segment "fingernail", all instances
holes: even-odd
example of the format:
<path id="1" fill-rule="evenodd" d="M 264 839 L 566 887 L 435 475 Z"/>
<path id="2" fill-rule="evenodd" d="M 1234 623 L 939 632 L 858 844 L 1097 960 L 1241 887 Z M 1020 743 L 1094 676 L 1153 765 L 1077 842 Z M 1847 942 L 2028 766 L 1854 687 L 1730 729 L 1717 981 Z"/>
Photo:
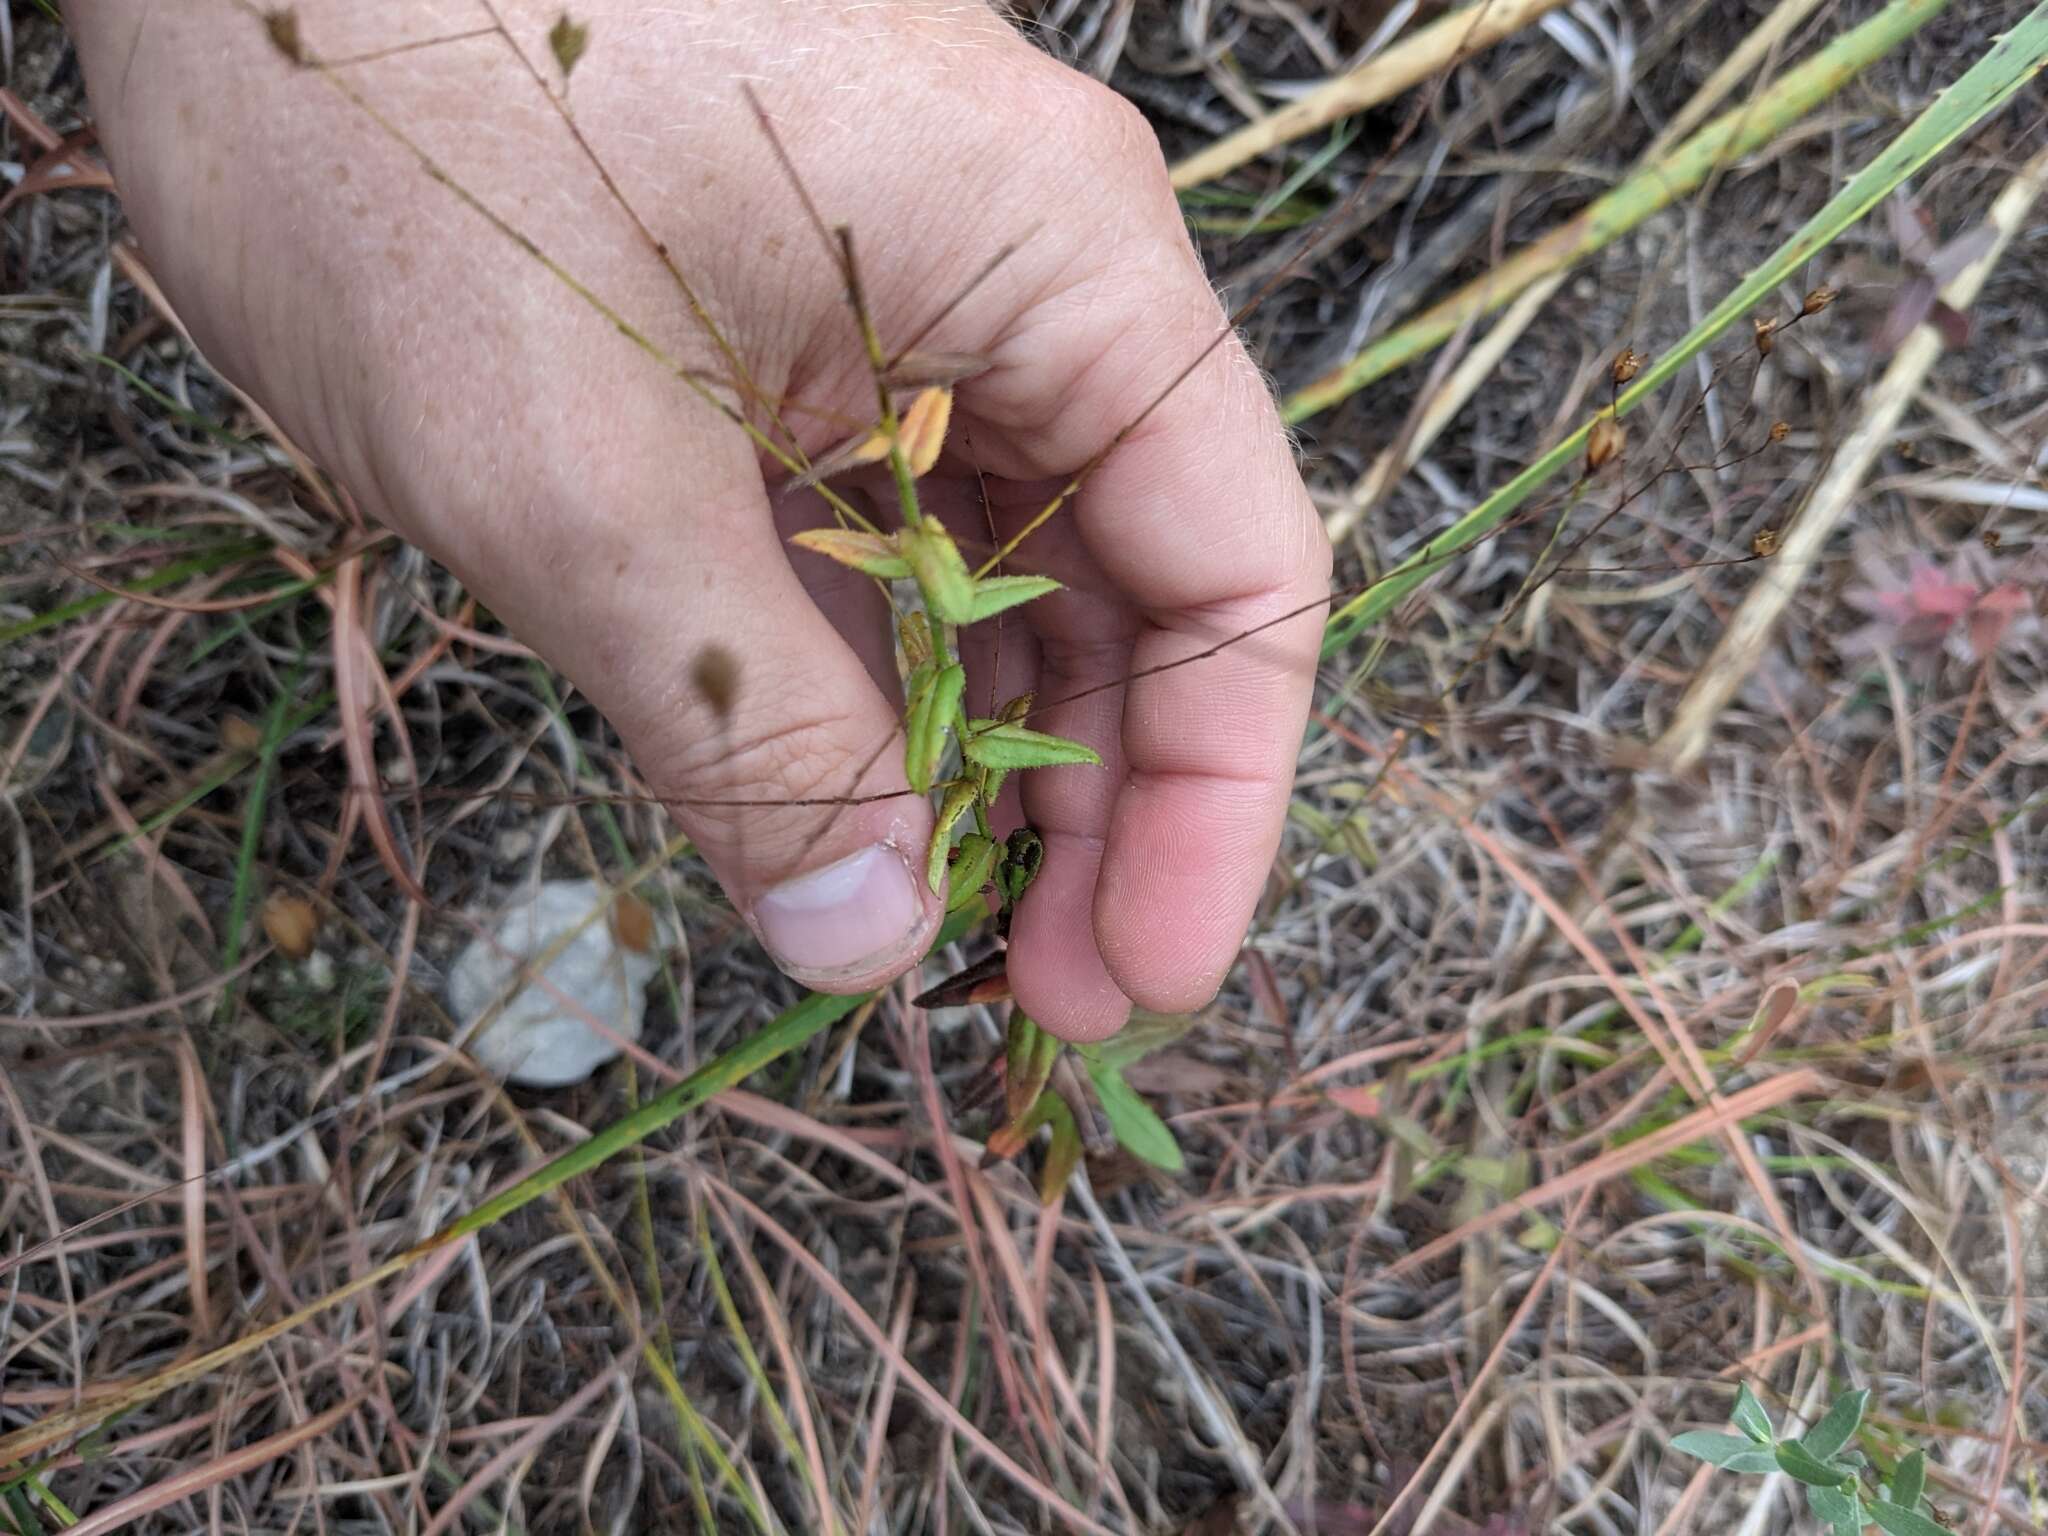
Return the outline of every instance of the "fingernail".
<path id="1" fill-rule="evenodd" d="M 912 873 L 900 854 L 888 844 L 875 844 L 839 861 L 776 886 L 756 901 L 753 915 L 762 940 L 784 969 L 811 977 L 850 973 L 896 959 L 919 925 L 923 914 Z"/>

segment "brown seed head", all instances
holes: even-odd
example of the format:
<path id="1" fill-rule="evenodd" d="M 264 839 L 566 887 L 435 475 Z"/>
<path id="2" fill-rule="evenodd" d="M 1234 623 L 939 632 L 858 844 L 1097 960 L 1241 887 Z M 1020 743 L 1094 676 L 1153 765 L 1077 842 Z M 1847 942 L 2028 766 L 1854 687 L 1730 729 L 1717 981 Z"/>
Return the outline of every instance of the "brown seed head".
<path id="1" fill-rule="evenodd" d="M 2001 536 L 1997 529 L 1986 529 L 1980 536 L 1982 544 L 1988 551 L 1995 552 L 2000 548 Z"/>
<path id="2" fill-rule="evenodd" d="M 282 7 L 265 13 L 264 20 L 266 31 L 273 46 L 294 65 L 304 65 L 305 58 L 296 9 L 289 7 Z"/>
<path id="3" fill-rule="evenodd" d="M 565 81 L 589 46 L 588 26 L 573 21 L 565 10 L 553 25 L 548 35 L 549 46 Z"/>
<path id="4" fill-rule="evenodd" d="M 1823 284 L 1810 291 L 1804 299 L 1801 312 L 1802 317 L 1818 314 L 1828 308 L 1838 295 L 1838 290 L 1830 285 Z"/>
<path id="5" fill-rule="evenodd" d="M 614 905 L 611 917 L 611 927 L 620 944 L 630 950 L 643 954 L 652 951 L 656 929 L 654 915 L 647 903 L 629 892 L 621 894 Z"/>
<path id="6" fill-rule="evenodd" d="M 906 614 L 898 621 L 898 639 L 907 665 L 913 669 L 926 663 L 933 659 L 929 634 L 920 618 L 914 614 Z"/>
<path id="7" fill-rule="evenodd" d="M 1769 430 L 1769 441 L 1774 444 L 1783 442 L 1789 433 L 1789 422 L 1778 420 L 1773 422 Z"/>
<path id="8" fill-rule="evenodd" d="M 260 918 L 264 932 L 280 951 L 293 961 L 304 959 L 311 951 L 320 926 L 317 911 L 304 898 L 273 890 L 263 902 Z"/>
<path id="9" fill-rule="evenodd" d="M 1768 357 L 1773 350 L 1775 332 L 1778 327 L 1777 319 L 1768 317 L 1757 317 L 1753 322 L 1755 344 L 1760 357 Z"/>
<path id="10" fill-rule="evenodd" d="M 240 754 L 249 754 L 257 752 L 263 743 L 263 730 L 243 716 L 230 714 L 223 719 L 220 729 L 222 744 L 229 751 Z"/>
<path id="11" fill-rule="evenodd" d="M 1613 382 L 1617 385 L 1627 384 L 1635 377 L 1645 359 L 1631 347 L 1623 350 L 1614 360 L 1611 371 Z"/>
<path id="12" fill-rule="evenodd" d="M 1626 440 L 1626 431 L 1613 416 L 1603 414 L 1595 419 L 1589 431 L 1587 446 L 1587 473 L 1591 475 L 1622 454 Z"/>
<path id="13" fill-rule="evenodd" d="M 1751 546 L 1752 554 L 1758 558 L 1768 558 L 1776 553 L 1779 547 L 1780 538 L 1778 530 L 1768 527 L 1758 530 L 1753 537 Z"/>

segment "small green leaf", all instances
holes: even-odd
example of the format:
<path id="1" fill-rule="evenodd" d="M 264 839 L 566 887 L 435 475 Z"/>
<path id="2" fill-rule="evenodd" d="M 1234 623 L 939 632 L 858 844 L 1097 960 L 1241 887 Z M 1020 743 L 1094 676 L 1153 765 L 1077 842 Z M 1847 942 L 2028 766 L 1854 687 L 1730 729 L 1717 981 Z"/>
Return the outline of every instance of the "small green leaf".
<path id="1" fill-rule="evenodd" d="M 972 602 L 972 621 L 977 622 L 1060 589 L 1062 583 L 1047 577 L 1026 575 L 985 576 L 975 584 Z"/>
<path id="2" fill-rule="evenodd" d="M 1951 1536 L 1942 1525 L 1912 1509 L 1891 1501 L 1874 1501 L 1869 1510 L 1870 1518 L 1891 1536 Z"/>
<path id="3" fill-rule="evenodd" d="M 843 565 L 884 580 L 906 579 L 911 573 L 909 562 L 900 555 L 894 538 L 849 528 L 819 528 L 802 531 L 792 536 L 790 542 L 805 550 L 822 555 Z"/>
<path id="4" fill-rule="evenodd" d="M 919 794 L 929 793 L 965 689 L 965 669 L 956 662 L 936 671 L 922 688 L 913 688 L 906 713 L 906 778 Z"/>
<path id="5" fill-rule="evenodd" d="M 1770 1451 L 1760 1449 L 1746 1438 L 1709 1431 L 1692 1431 L 1674 1437 L 1671 1442 L 1672 1448 L 1726 1469 L 1733 1469 L 1732 1464 L 1739 1458 L 1762 1458 L 1762 1466 L 1755 1470 L 1770 1471 L 1776 1469 L 1776 1459 Z"/>
<path id="6" fill-rule="evenodd" d="M 1014 724 L 979 720 L 970 722 L 970 735 L 963 743 L 963 754 L 971 761 L 982 766 L 1003 771 L 1069 764 L 1102 764 L 1096 751 L 1081 743 Z"/>
<path id="7" fill-rule="evenodd" d="M 1847 1489 L 1810 1486 L 1806 1490 L 1808 1504 L 1818 1519 L 1848 1536 L 1855 1536 L 1867 1522 L 1859 1494 L 1853 1487 Z"/>
<path id="8" fill-rule="evenodd" d="M 559 16 L 548 34 L 549 47 L 565 80 L 587 49 L 589 41 L 587 25 L 573 22 L 565 10 Z"/>
<path id="9" fill-rule="evenodd" d="M 943 623 L 954 625 L 966 624 L 973 620 L 976 584 L 950 535 L 936 519 L 927 515 L 917 525 L 904 528 L 897 536 L 898 550 L 907 560 L 929 612 Z"/>
<path id="10" fill-rule="evenodd" d="M 1171 1172 L 1181 1171 L 1185 1161 L 1171 1130 L 1128 1084 L 1119 1072 L 1096 1061 L 1087 1063 L 1087 1071 L 1105 1115 L 1120 1145 L 1143 1161 Z"/>
<path id="11" fill-rule="evenodd" d="M 948 900 L 948 911 L 958 910 L 979 899 L 993 874 L 998 847 L 992 840 L 977 833 L 967 833 L 952 851 L 950 873 L 952 882 Z"/>
<path id="12" fill-rule="evenodd" d="M 1775 1446 L 1775 1458 L 1780 1469 L 1793 1478 L 1810 1486 L 1827 1487 L 1840 1487 L 1851 1475 L 1843 1468 L 1832 1466 L 1816 1458 L 1798 1442 L 1784 1441 Z"/>
<path id="13" fill-rule="evenodd" d="M 1801 1447 L 1823 1463 L 1829 1461 L 1850 1442 L 1862 1420 L 1869 1397 L 1868 1391 L 1859 1389 L 1839 1396 L 1821 1420 L 1799 1440 Z"/>
<path id="14" fill-rule="evenodd" d="M 1740 1384 L 1730 1421 L 1746 1436 L 1758 1445 L 1769 1445 L 1774 1437 L 1768 1415 L 1748 1385 Z"/>
<path id="15" fill-rule="evenodd" d="M 1926 1459 L 1924 1451 L 1916 1449 L 1900 1460 L 1892 1476 L 1889 1493 L 1890 1501 L 1908 1510 L 1916 1510 L 1924 1491 Z"/>
<path id="16" fill-rule="evenodd" d="M 1189 1032 L 1195 1021 L 1192 1015 L 1164 1015 L 1134 1008 L 1126 1026 L 1115 1035 L 1090 1048 L 1094 1058 L 1107 1066 L 1120 1071 L 1150 1055 L 1177 1042 Z"/>

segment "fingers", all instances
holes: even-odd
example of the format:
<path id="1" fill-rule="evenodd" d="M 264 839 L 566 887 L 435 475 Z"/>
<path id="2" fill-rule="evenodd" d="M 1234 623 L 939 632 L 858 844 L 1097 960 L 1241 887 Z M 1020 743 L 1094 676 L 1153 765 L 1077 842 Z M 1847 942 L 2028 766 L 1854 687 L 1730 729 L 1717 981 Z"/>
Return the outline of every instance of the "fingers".
<path id="1" fill-rule="evenodd" d="M 1096 932 L 1110 970 L 1138 1003 L 1165 1012 L 1193 1008 L 1213 996 L 1242 942 L 1280 838 L 1313 685 L 1329 581 L 1329 550 L 1263 386 L 1233 339 L 1112 456 L 1082 494 L 1076 525 L 1146 619 L 1131 652 L 1134 680 L 1124 693 L 1123 744 L 1129 770 L 1116 801 L 1095 909 Z M 1130 560 L 1122 552 L 1155 539 L 1159 555 L 1151 561 Z"/>
<path id="2" fill-rule="evenodd" d="M 1045 841 L 1045 858 L 1039 874 L 1021 903 L 1011 928 L 1009 975 L 1018 1006 L 1055 1036 L 1081 1043 L 1113 1035 L 1128 1017 L 1132 1000 L 1099 943 L 1096 918 L 1109 829 L 1127 768 L 1118 731 L 1122 699 L 1113 687 L 1047 710 L 1033 726 L 1086 742 L 1102 754 L 1103 766 L 1076 765 L 1033 770 L 1022 777 L 1021 798 L 1025 817 Z M 1129 662 L 1131 637 L 1101 622 L 1115 616 L 1098 610 L 1092 625 L 1079 618 L 1054 639 L 1042 641 L 1041 685 L 1050 696 L 1080 693 L 1121 678 Z"/>
<path id="3" fill-rule="evenodd" d="M 664 666 L 689 677 L 708 647 L 738 660 L 731 694 L 682 703 L 629 738 L 634 757 L 701 849 L 723 887 L 781 969 L 807 984 L 828 991 L 862 991 L 896 976 L 922 956 L 943 912 L 923 873 L 933 824 L 928 803 L 907 793 L 898 705 L 876 683 L 889 658 L 883 609 L 871 584 L 840 587 L 832 576 L 820 577 L 829 614 L 816 603 L 771 536 L 750 553 L 757 573 L 742 604 L 714 603 L 715 624 L 672 624 L 662 634 Z M 850 646 L 833 618 L 869 643 Z"/>
<path id="4" fill-rule="evenodd" d="M 1181 1012 L 1212 997 L 1240 946 L 1280 834 L 1314 677 L 1330 553 L 1270 397 L 1207 288 L 1176 253 L 1186 245 L 1176 226 L 1136 281 L 1103 279 L 1093 302 L 1069 308 L 1090 318 L 1094 341 L 1056 324 L 1036 336 L 1041 364 L 1013 368 L 975 403 L 983 434 L 1003 447 L 1006 474 L 1067 474 L 1108 450 L 1068 512 L 1081 543 L 1138 617 L 1126 659 L 1134 680 L 1073 705 L 1072 734 L 1114 731 L 1120 754 L 1108 786 L 1071 768 L 1026 784 L 1027 811 L 1062 826 L 1076 863 L 1100 860 L 1092 892 L 1092 930 L 1105 975 L 1126 996 L 1147 1008 Z M 1093 1029 L 1104 1005 L 1067 951 L 1072 920 L 1054 909 L 1082 892 L 1054 889 L 1020 913 L 1012 977 L 1033 1016 Z M 1089 688 L 1118 678 L 1076 609 L 1047 602 L 1033 607 L 1047 665 Z M 1149 410 L 1119 442 L 1111 435 Z M 1062 694 L 1048 680 L 1041 702 Z"/>
<path id="5" fill-rule="evenodd" d="M 679 484 L 660 413 L 623 399 L 599 419 L 614 433 L 567 479 L 542 470 L 529 481 L 531 502 L 500 511 L 497 555 L 474 554 L 464 575 L 517 631 L 531 636 L 613 720 L 636 764 L 702 853 L 730 899 L 778 965 L 794 978 L 824 991 L 861 992 L 887 981 L 921 958 L 943 913 L 923 874 L 934 819 L 928 803 L 907 791 L 898 705 L 877 684 L 892 674 L 883 606 L 871 583 L 838 581 L 830 561 L 786 546 L 747 445 L 732 435 L 707 432 L 689 446 L 692 473 Z M 797 527 L 815 519 L 790 506 L 783 517 Z M 856 649 L 833 623 L 835 615 L 860 642 Z"/>

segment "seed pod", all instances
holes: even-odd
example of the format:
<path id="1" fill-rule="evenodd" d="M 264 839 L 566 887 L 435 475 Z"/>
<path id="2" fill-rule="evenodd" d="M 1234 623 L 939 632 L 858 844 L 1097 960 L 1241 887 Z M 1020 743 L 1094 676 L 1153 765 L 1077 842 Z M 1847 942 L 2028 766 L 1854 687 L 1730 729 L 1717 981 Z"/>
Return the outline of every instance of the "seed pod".
<path id="1" fill-rule="evenodd" d="M 1760 357 L 1767 357 L 1771 355 L 1774 345 L 1774 338 L 1778 323 L 1775 318 L 1765 317 L 1758 317 L 1753 322 L 1755 344 Z"/>
<path id="2" fill-rule="evenodd" d="M 914 679 L 916 672 L 933 662 L 929 631 L 920 615 L 906 614 L 898 621 L 898 639 L 903 652 L 905 665 Z"/>
<path id="3" fill-rule="evenodd" d="M 587 25 L 576 23 L 565 10 L 558 17 L 548 34 L 549 47 L 565 81 L 587 49 L 590 37 Z"/>
<path id="4" fill-rule="evenodd" d="M 265 13 L 263 18 L 266 31 L 273 46 L 294 65 L 304 65 L 305 57 L 297 13 L 293 7 L 282 7 Z"/>
<path id="5" fill-rule="evenodd" d="M 1838 290 L 1824 283 L 1811 291 L 1805 297 L 1801 311 L 1802 317 L 1818 314 L 1828 308 L 1838 295 Z"/>
<path id="6" fill-rule="evenodd" d="M 1753 537 L 1751 545 L 1752 554 L 1758 558 L 1769 558 L 1777 553 L 1780 542 L 1778 529 L 1766 527 L 1759 530 Z"/>
<path id="7" fill-rule="evenodd" d="M 1774 444 L 1783 442 L 1789 433 L 1789 422 L 1778 420 L 1773 422 L 1769 430 L 1769 441 Z"/>
<path id="8" fill-rule="evenodd" d="M 921 391 L 900 421 L 899 440 L 913 477 L 922 477 L 934 467 L 941 453 L 952 406 L 952 390 L 942 387 L 932 387 Z"/>
<path id="9" fill-rule="evenodd" d="M 1604 466 L 1621 455 L 1625 447 L 1626 431 L 1613 416 L 1604 414 L 1595 419 L 1589 431 L 1587 443 L 1587 475 L 1595 474 Z"/>
<path id="10" fill-rule="evenodd" d="M 630 892 L 620 894 L 614 905 L 610 918 L 612 931 L 623 948 L 646 955 L 653 950 L 657 931 L 654 913 L 646 902 Z"/>
<path id="11" fill-rule="evenodd" d="M 1627 384 L 1635 377 L 1644 360 L 1643 356 L 1630 348 L 1625 348 L 1615 359 L 1612 366 L 1612 379 L 1617 386 Z"/>
<path id="12" fill-rule="evenodd" d="M 304 898 L 273 890 L 266 898 L 261 909 L 261 923 L 265 933 L 276 947 L 291 960 L 301 960 L 310 954 L 320 926 L 317 911 Z"/>
<path id="13" fill-rule="evenodd" d="M 1986 529 L 1980 536 L 1981 542 L 1986 550 L 1994 553 L 1999 550 L 2001 542 L 2001 536 L 1997 529 Z"/>

